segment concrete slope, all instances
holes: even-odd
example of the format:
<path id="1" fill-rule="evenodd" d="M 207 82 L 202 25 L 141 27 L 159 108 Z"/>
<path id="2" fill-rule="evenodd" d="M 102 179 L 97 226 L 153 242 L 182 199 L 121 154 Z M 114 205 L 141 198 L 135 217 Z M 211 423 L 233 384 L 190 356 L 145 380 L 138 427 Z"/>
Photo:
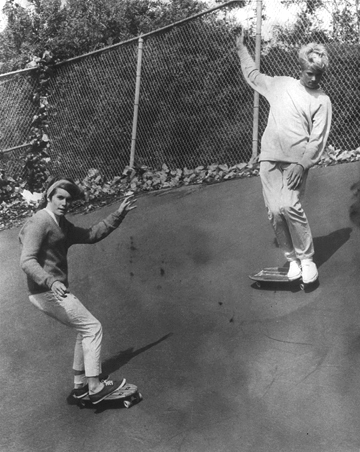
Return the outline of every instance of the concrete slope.
<path id="1" fill-rule="evenodd" d="M 0 452 L 136 451 L 173 452 L 354 452 L 360 449 L 359 416 L 360 330 L 359 276 L 360 272 L 360 231 L 350 223 L 348 213 L 351 200 L 350 186 L 360 179 L 359 163 L 312 170 L 309 176 L 306 207 L 313 231 L 320 274 L 320 288 L 307 294 L 299 290 L 259 290 L 252 286 L 247 274 L 264 266 L 282 265 L 284 261 L 275 244 L 273 234 L 267 219 L 258 178 L 232 181 L 210 186 L 194 186 L 149 194 L 138 198 L 138 209 L 129 215 L 121 227 L 105 240 L 93 246 L 75 246 L 69 253 L 71 289 L 102 322 L 105 333 L 103 352 L 104 369 L 114 377 L 123 376 L 140 387 L 145 400 L 128 411 L 112 404 L 81 410 L 68 399 L 72 384 L 71 366 L 75 334 L 38 311 L 28 302 L 24 278 L 18 266 L 19 254 L 16 229 L 0 233 L 1 270 L 0 375 L 2 386 L 0 421 Z M 117 206 L 110 206 L 90 214 L 73 217 L 71 221 L 83 225 L 96 222 Z"/>

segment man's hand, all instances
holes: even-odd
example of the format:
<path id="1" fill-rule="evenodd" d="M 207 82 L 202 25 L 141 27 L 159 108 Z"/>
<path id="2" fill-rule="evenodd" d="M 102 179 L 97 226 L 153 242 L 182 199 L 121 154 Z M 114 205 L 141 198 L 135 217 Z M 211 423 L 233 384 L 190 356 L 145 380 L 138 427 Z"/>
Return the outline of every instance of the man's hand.
<path id="1" fill-rule="evenodd" d="M 290 164 L 288 168 L 288 174 L 287 179 L 288 187 L 290 190 L 294 190 L 300 187 L 301 184 L 303 179 L 304 169 L 300 164 Z"/>
<path id="2" fill-rule="evenodd" d="M 136 201 L 135 199 L 132 199 L 134 195 L 135 194 L 131 194 L 127 196 L 126 196 L 122 203 L 120 205 L 117 211 L 117 212 L 121 214 L 125 217 L 129 211 L 130 211 L 136 208 L 137 206 L 135 205 Z"/>
<path id="3" fill-rule="evenodd" d="M 51 291 L 52 291 L 56 298 L 61 299 L 66 297 L 69 292 L 67 288 L 63 283 L 59 281 L 55 281 L 52 285 L 51 287 Z"/>
<path id="4" fill-rule="evenodd" d="M 241 32 L 236 38 L 236 47 L 238 52 L 242 51 L 246 46 L 245 45 L 245 36 L 244 27 L 243 29 L 242 27 Z"/>

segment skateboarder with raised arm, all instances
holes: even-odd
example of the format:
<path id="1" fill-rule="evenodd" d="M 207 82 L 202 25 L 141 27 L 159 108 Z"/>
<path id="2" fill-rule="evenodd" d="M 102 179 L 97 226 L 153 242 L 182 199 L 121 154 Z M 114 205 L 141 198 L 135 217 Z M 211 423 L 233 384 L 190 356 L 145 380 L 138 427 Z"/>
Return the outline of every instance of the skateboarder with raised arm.
<path id="1" fill-rule="evenodd" d="M 330 98 L 320 89 L 320 81 L 328 65 L 328 55 L 323 45 L 312 43 L 302 47 L 299 52 L 300 75 L 299 80 L 287 76 L 273 77 L 261 73 L 257 68 L 244 43 L 244 29 L 236 40 L 237 52 L 239 56 L 244 77 L 248 84 L 267 99 L 270 105 L 270 110 L 267 125 L 261 140 L 260 171 L 264 199 L 267 209 L 269 219 L 273 227 L 280 248 L 289 262 L 288 279 L 293 280 L 302 277 L 304 284 L 310 284 L 318 279 L 318 270 L 313 260 L 314 248 L 311 230 L 301 202 L 309 169 L 318 162 L 325 147 L 331 124 L 332 108 Z"/>
<path id="2" fill-rule="evenodd" d="M 70 179 L 63 178 L 51 180 L 45 193 L 44 202 L 40 205 L 37 213 L 27 221 L 20 231 L 19 238 L 22 247 L 21 258 L 21 267 L 27 276 L 30 301 L 41 311 L 75 330 L 77 334 L 75 346 L 73 366 L 74 376 L 74 397 L 81 398 L 88 395 L 92 403 L 98 403 L 125 384 L 125 379 L 118 381 L 106 380 L 100 381 L 101 367 L 101 358 L 102 328 L 101 324 L 85 307 L 76 296 L 69 291 L 67 255 L 68 249 L 75 244 L 93 244 L 105 238 L 119 226 L 129 212 L 136 207 L 130 197 L 125 198 L 117 210 L 98 223 L 89 228 L 84 228 L 73 225 L 65 216 L 72 201 L 80 196 L 80 188 Z"/>

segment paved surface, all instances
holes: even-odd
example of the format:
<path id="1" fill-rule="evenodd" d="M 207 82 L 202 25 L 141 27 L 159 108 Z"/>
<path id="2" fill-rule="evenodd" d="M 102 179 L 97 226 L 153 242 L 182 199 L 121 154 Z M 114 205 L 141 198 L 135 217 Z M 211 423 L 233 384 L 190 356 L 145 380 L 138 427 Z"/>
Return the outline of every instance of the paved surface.
<path id="1" fill-rule="evenodd" d="M 0 359 L 1 370 L 0 452 L 7 452 L 118 452 L 173 452 L 358 452 L 360 448 L 360 302 L 359 298 L 360 264 L 360 231 L 349 222 L 348 211 L 351 200 L 350 186 L 360 179 L 360 166 L 356 163 L 311 171 L 306 199 L 307 211 L 313 230 L 321 279 L 320 288 L 310 293 L 293 290 L 259 290 L 253 287 L 247 275 L 258 267 L 284 264 L 267 220 L 258 178 L 225 182 L 211 186 L 195 186 L 141 196 L 138 209 L 127 217 L 125 223 L 106 240 L 95 245 L 74 247 L 69 254 L 72 289 L 104 325 L 104 369 L 116 377 L 126 376 L 129 382 L 138 384 L 145 398 L 140 404 L 128 410 L 114 406 L 80 409 L 67 399 L 72 385 L 71 365 L 75 334 L 41 313 L 28 302 L 24 278 L 18 267 L 17 229 L 0 233 L 1 273 Z M 93 223 L 109 213 L 114 206 L 72 219 L 79 224 Z"/>

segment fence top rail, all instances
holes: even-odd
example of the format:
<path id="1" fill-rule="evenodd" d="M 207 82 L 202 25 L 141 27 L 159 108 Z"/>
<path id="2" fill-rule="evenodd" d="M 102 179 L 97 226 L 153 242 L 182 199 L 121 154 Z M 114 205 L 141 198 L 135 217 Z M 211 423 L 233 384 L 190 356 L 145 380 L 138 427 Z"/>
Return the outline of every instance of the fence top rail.
<path id="1" fill-rule="evenodd" d="M 0 74 L 0 79 L 5 78 L 11 76 L 13 76 L 28 72 L 35 71 L 39 68 L 37 67 L 30 67 L 32 68 L 27 68 L 11 72 L 6 73 L 4 74 Z"/>
<path id="2" fill-rule="evenodd" d="M 245 0 L 232 0 L 225 3 L 212 8 L 197 14 L 173 23 L 169 25 L 150 32 L 113 45 L 109 46 L 68 59 L 57 63 L 54 65 L 57 67 L 80 60 L 87 57 L 94 55 L 103 53 L 111 50 L 118 47 L 129 44 L 129 43 L 138 41 L 140 38 L 144 38 L 164 32 L 182 24 L 193 20 L 200 17 L 208 14 L 215 11 L 223 8 L 232 4 L 239 4 L 239 6 L 245 6 Z M 6 77 L 32 71 L 39 69 L 36 67 L 19 70 L 3 74 L 0 74 L 0 79 Z"/>
<path id="3" fill-rule="evenodd" d="M 31 143 L 27 143 L 20 145 L 10 148 L 2 150 L 0 148 L 0 155 L 11 152 L 17 150 L 27 147 L 30 147 L 31 145 Z"/>

